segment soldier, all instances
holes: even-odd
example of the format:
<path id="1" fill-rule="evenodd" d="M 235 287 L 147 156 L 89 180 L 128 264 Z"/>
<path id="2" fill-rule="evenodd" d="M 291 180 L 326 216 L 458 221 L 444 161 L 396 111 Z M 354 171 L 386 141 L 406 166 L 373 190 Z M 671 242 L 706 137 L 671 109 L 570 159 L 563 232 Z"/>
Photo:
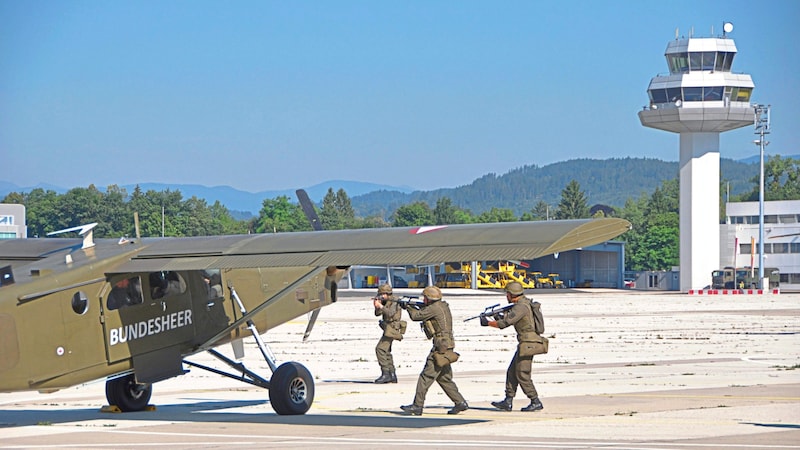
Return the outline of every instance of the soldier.
<path id="1" fill-rule="evenodd" d="M 525 297 L 522 285 L 515 281 L 507 284 L 505 288 L 507 301 L 515 305 L 503 316 L 490 321 L 485 315 L 480 318 L 482 326 L 489 326 L 502 329 L 514 324 L 519 345 L 509 366 L 506 374 L 505 393 L 505 400 L 490 403 L 495 407 L 505 411 L 511 411 L 513 399 L 519 385 L 531 401 L 527 407 L 523 407 L 520 411 L 536 411 L 544 409 L 531 378 L 531 371 L 533 355 L 546 352 L 537 346 L 542 346 L 543 339 L 537 332 L 534 317 L 533 308 L 540 306 L 532 304 L 531 300 Z M 539 332 L 543 332 L 543 326 Z"/>
<path id="2" fill-rule="evenodd" d="M 396 373 L 391 350 L 393 340 L 401 340 L 405 323 L 401 320 L 402 310 L 392 294 L 392 287 L 387 284 L 379 285 L 377 296 L 373 300 L 374 309 L 375 316 L 383 316 L 379 323 L 383 333 L 375 349 L 376 356 L 381 369 L 381 376 L 373 381 L 378 384 L 397 383 Z"/>
<path id="3" fill-rule="evenodd" d="M 401 406 L 403 411 L 411 415 L 421 415 L 426 394 L 434 380 L 439 384 L 447 396 L 456 404 L 452 409 L 448 410 L 448 414 L 457 414 L 468 409 L 468 405 L 464 398 L 459 392 L 453 378 L 451 363 L 457 360 L 458 354 L 453 351 L 454 343 L 451 312 L 446 302 L 442 301 L 442 295 L 440 289 L 434 286 L 428 286 L 423 291 L 424 306 L 418 309 L 405 306 L 410 318 L 415 321 L 422 321 L 422 327 L 427 337 L 433 340 L 433 346 L 428 356 L 424 367 L 418 378 L 415 397 L 412 404 Z"/>

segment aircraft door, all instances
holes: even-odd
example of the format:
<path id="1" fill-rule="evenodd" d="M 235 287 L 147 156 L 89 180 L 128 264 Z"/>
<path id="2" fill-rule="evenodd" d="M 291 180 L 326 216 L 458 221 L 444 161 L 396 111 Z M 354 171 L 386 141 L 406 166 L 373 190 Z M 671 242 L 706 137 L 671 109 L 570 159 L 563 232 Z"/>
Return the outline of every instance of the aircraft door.
<path id="1" fill-rule="evenodd" d="M 99 293 L 105 282 L 101 282 L 69 291 L 67 296 L 60 302 L 61 312 L 63 319 L 64 331 L 69 338 L 70 346 L 65 349 L 69 369 L 75 371 L 106 362 L 105 347 L 103 343 L 103 328 L 100 320 L 101 312 L 98 302 Z"/>
<path id="2" fill-rule="evenodd" d="M 163 271 L 150 273 L 130 274 L 120 274 L 110 278 L 110 289 L 105 300 L 104 321 L 105 344 L 109 363 L 111 363 L 190 341 L 194 333 L 194 320 L 191 305 L 191 291 L 187 289 L 186 274 L 178 271 Z"/>

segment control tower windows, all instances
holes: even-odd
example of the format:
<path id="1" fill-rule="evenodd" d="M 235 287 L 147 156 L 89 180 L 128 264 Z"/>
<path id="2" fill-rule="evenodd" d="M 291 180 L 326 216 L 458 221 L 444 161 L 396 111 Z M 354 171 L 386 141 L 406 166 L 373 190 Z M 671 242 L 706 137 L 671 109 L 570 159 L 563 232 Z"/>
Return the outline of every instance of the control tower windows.
<path id="1" fill-rule="evenodd" d="M 650 96 L 651 104 L 662 104 L 668 102 L 666 90 L 664 89 L 654 89 L 649 91 Z"/>
<path id="2" fill-rule="evenodd" d="M 718 101 L 722 100 L 723 87 L 703 87 L 703 101 Z"/>
<path id="3" fill-rule="evenodd" d="M 687 53 L 679 53 L 667 55 L 669 68 L 670 68 L 670 74 L 689 73 L 689 62 Z"/>
<path id="4" fill-rule="evenodd" d="M 652 104 L 674 103 L 679 100 L 684 102 L 721 101 L 725 98 L 726 106 L 730 101 L 743 102 L 749 102 L 750 96 L 752 92 L 752 88 L 724 86 L 708 86 L 704 87 L 678 87 L 663 89 L 652 89 L 648 91 L 651 103 Z"/>
<path id="5" fill-rule="evenodd" d="M 690 52 L 686 53 L 667 54 L 668 65 L 671 74 L 689 73 L 691 71 L 707 71 L 730 72 L 735 52 Z"/>
<path id="6" fill-rule="evenodd" d="M 683 101 L 688 101 L 686 102 L 692 101 L 694 102 L 703 100 L 703 87 L 684 87 L 683 90 Z"/>
<path id="7" fill-rule="evenodd" d="M 713 70 L 720 72 L 730 72 L 733 58 L 736 54 L 733 52 L 718 52 L 715 65 Z"/>
<path id="8" fill-rule="evenodd" d="M 732 96 L 735 100 L 733 101 L 744 102 L 749 102 L 752 91 L 752 88 L 740 88 L 734 87 L 732 91 Z"/>
<path id="9" fill-rule="evenodd" d="M 669 102 L 674 102 L 682 99 L 681 88 L 679 87 L 676 87 L 672 88 L 667 88 L 667 98 Z"/>

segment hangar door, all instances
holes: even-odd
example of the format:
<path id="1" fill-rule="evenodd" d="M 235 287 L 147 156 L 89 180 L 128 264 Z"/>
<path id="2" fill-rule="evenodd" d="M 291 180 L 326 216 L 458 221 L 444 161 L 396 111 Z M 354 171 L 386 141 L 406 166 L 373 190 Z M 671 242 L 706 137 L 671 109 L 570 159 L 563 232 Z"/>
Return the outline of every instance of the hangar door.
<path id="1" fill-rule="evenodd" d="M 618 261 L 619 256 L 618 252 L 582 251 L 578 252 L 580 256 L 581 278 L 585 280 L 593 280 L 591 286 L 603 288 L 620 288 L 619 282 L 622 278 Z"/>

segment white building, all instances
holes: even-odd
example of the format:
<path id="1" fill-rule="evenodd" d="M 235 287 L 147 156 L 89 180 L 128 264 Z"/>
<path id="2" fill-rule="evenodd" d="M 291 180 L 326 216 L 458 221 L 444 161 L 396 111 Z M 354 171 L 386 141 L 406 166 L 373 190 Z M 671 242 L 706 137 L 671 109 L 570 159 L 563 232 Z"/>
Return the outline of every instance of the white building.
<path id="1" fill-rule="evenodd" d="M 0 203 L 0 239 L 27 238 L 26 214 L 25 205 Z"/>
<path id="2" fill-rule="evenodd" d="M 774 201 L 764 202 L 764 268 L 778 268 L 780 272 L 780 289 L 800 289 L 800 199 L 789 201 Z M 726 224 L 720 226 L 720 268 L 728 266 L 743 267 L 757 267 L 759 260 L 759 202 L 728 202 L 726 206 Z"/>

